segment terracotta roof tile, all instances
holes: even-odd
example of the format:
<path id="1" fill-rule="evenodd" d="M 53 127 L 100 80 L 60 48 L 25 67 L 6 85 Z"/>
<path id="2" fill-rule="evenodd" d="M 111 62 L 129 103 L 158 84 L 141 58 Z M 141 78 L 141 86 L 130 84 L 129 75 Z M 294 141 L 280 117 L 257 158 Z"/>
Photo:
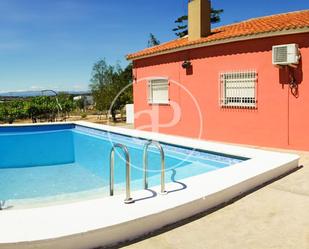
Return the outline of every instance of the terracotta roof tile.
<path id="1" fill-rule="evenodd" d="M 212 42 L 245 36 L 249 36 L 256 35 L 264 33 L 269 33 L 281 31 L 286 30 L 292 30 L 305 28 L 309 28 L 309 10 L 304 10 L 302 11 L 292 12 L 263 17 L 251 19 L 241 22 L 225 26 L 220 27 L 212 30 L 212 34 L 204 38 L 199 39 L 194 41 L 189 41 L 187 36 L 185 37 L 161 44 L 157 46 L 145 49 L 141 51 L 131 54 L 127 55 L 127 59 L 135 59 L 141 57 L 154 55 L 161 52 L 165 52 L 169 51 L 173 52 L 173 50 L 180 48 L 184 48 L 188 46 L 199 44 L 205 44 Z"/>

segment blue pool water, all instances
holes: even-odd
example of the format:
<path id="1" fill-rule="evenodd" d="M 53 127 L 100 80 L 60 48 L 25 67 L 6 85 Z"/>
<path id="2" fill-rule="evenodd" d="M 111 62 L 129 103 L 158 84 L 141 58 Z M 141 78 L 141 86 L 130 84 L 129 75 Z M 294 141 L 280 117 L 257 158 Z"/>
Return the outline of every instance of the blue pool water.
<path id="1" fill-rule="evenodd" d="M 31 200 L 36 199 L 41 201 L 60 198 L 64 199 L 68 196 L 91 196 L 91 193 L 99 193 L 100 196 L 108 194 L 109 178 L 109 154 L 113 143 L 121 143 L 126 145 L 129 150 L 132 164 L 131 177 L 133 189 L 142 189 L 142 182 L 143 173 L 142 169 L 143 149 L 146 140 L 115 134 L 80 126 L 70 125 L 49 125 L 47 126 L 13 127 L 0 127 L 0 200 Z M 179 181 L 184 178 L 204 173 L 238 163 L 246 159 L 174 146 L 162 143 L 166 157 L 166 182 Z M 160 154 L 152 147 L 149 153 L 149 187 L 160 184 Z M 116 194 L 121 192 L 124 188 L 125 178 L 125 164 L 122 152 L 117 150 L 115 157 L 115 174 Z"/>

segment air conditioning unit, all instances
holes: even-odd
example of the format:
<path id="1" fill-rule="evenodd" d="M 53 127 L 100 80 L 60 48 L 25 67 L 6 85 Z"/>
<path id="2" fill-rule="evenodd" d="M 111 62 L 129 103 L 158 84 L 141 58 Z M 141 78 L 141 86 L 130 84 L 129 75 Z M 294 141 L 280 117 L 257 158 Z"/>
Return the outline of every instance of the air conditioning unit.
<path id="1" fill-rule="evenodd" d="M 287 44 L 283 45 L 277 45 L 272 47 L 272 61 L 273 65 L 289 65 L 298 64 L 299 62 L 300 57 L 299 53 L 299 49 L 297 44 Z"/>

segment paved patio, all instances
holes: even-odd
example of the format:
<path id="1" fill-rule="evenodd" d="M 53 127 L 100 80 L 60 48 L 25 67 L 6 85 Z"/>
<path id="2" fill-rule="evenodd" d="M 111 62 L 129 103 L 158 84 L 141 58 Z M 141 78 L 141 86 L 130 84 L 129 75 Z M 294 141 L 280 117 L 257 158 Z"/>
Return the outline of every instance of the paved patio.
<path id="1" fill-rule="evenodd" d="M 272 249 L 276 248 L 285 249 L 309 249 L 309 152 L 302 152 L 288 151 L 301 155 L 300 169 L 244 197 L 229 205 L 210 213 L 201 214 L 196 217 L 171 226 L 139 240 L 133 243 L 125 245 L 121 248 L 131 249 L 173 249 L 203 248 L 216 249 L 237 249 L 241 248 L 250 249 Z"/>

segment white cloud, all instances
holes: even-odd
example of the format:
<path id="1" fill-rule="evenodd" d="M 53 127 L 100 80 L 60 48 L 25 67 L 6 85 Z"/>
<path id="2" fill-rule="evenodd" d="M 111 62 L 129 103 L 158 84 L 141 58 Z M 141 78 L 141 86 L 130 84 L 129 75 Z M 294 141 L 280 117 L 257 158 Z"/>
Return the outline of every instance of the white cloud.
<path id="1" fill-rule="evenodd" d="M 34 91 L 40 91 L 50 89 L 50 90 L 61 91 L 89 91 L 88 84 L 84 83 L 79 83 L 77 84 L 52 84 L 38 84 L 32 85 L 28 87 L 24 88 L 12 88 L 6 87 L 4 90 L 2 86 L 2 88 L 0 91 L 0 93 L 11 92 L 15 92 Z"/>
<path id="2" fill-rule="evenodd" d="M 43 90 L 43 87 L 42 86 L 32 85 L 31 87 L 30 85 L 30 90 L 38 91 L 39 90 Z"/>

